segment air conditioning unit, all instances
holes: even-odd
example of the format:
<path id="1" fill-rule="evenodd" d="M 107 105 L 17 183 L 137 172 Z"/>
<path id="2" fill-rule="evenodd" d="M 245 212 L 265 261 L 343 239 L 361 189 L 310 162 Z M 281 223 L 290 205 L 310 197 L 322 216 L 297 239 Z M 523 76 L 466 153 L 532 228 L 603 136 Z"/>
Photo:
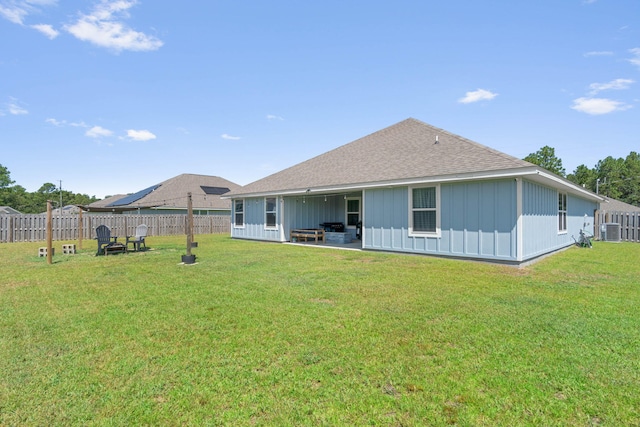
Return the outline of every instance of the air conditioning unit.
<path id="1" fill-rule="evenodd" d="M 614 242 L 620 242 L 620 224 L 616 223 L 602 223 L 601 226 L 601 238 L 603 241 Z"/>

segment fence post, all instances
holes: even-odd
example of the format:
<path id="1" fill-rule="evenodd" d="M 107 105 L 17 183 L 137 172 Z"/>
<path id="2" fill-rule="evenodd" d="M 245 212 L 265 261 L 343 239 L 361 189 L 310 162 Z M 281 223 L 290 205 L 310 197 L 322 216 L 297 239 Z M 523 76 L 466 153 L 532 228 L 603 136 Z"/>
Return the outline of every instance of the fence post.
<path id="1" fill-rule="evenodd" d="M 83 247 L 83 211 L 81 210 L 79 211 L 78 222 L 78 237 L 79 249 L 82 249 Z"/>
<path id="2" fill-rule="evenodd" d="M 47 202 L 47 263 L 52 264 L 53 247 L 52 244 L 52 236 L 53 232 L 52 227 L 52 203 L 50 199 Z"/>

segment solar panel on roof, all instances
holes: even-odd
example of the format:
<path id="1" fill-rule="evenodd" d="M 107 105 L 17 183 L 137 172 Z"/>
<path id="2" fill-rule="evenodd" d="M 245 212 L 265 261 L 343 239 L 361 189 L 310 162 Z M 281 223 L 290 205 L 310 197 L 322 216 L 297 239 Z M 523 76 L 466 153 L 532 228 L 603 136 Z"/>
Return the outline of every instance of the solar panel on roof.
<path id="1" fill-rule="evenodd" d="M 230 189 L 225 187 L 202 186 L 201 186 L 199 187 L 208 195 L 221 195 L 226 193 L 230 191 Z"/>
<path id="2" fill-rule="evenodd" d="M 123 206 L 131 204 L 135 202 L 149 194 L 158 188 L 161 185 L 159 184 L 147 188 L 130 195 L 128 195 L 111 203 L 105 206 L 110 207 Z"/>

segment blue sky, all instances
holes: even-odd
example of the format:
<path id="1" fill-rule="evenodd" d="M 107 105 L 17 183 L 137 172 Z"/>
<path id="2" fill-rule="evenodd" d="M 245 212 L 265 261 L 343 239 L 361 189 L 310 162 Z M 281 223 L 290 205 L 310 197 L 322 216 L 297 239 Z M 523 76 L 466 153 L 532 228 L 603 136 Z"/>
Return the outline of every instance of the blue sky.
<path id="1" fill-rule="evenodd" d="M 217 175 L 243 185 L 408 118 L 412 117 L 520 158 L 549 144 L 570 173 L 581 163 L 591 167 L 606 156 L 625 157 L 631 151 L 640 151 L 640 4 L 639 0 L 435 1 L 226 1 L 186 2 L 137 0 L 0 0 L 0 163 L 9 169 L 12 180 L 32 192 L 48 181 L 70 191 L 98 196 L 134 192 L 182 173 Z"/>

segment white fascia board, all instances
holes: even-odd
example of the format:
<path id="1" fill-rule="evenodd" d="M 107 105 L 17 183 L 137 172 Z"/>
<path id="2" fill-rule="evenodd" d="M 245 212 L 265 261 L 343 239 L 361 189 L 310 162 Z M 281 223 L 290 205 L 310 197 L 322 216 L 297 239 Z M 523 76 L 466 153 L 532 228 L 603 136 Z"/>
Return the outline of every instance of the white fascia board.
<path id="1" fill-rule="evenodd" d="M 580 186 L 554 174 L 547 171 L 538 169 L 536 174 L 533 180 L 538 182 L 551 183 L 555 187 L 560 187 L 570 193 L 595 201 L 600 202 L 604 201 L 604 198 Z"/>
<path id="2" fill-rule="evenodd" d="M 227 196 L 221 196 L 221 199 L 233 199 L 256 198 L 262 198 L 272 196 L 290 196 L 310 194 L 312 192 L 316 193 L 319 191 L 317 189 L 311 190 L 312 189 L 306 190 L 296 189 L 294 190 L 280 190 L 264 192 L 248 193 L 239 194 Z"/>
<path id="3" fill-rule="evenodd" d="M 521 168 L 519 169 L 508 169 L 495 171 L 479 172 L 474 172 L 459 174 L 432 176 L 389 181 L 371 182 L 331 187 L 322 187 L 311 189 L 310 193 L 328 193 L 332 192 L 336 193 L 353 190 L 359 190 L 371 188 L 379 188 L 403 186 L 410 186 L 424 184 L 454 182 L 478 180 L 514 178 L 530 174 L 535 174 L 535 169 L 527 170 Z"/>
<path id="4" fill-rule="evenodd" d="M 366 189 L 383 188 L 435 183 L 460 182 L 478 180 L 528 178 L 532 180 L 556 187 L 560 186 L 570 192 L 595 201 L 602 201 L 602 198 L 583 188 L 551 173 L 532 166 L 533 167 L 496 170 L 424 177 L 387 181 L 378 181 L 330 186 L 316 187 L 305 189 L 278 190 L 270 192 L 263 192 L 242 194 L 220 197 L 225 199 L 236 198 L 246 198 L 272 196 L 299 196 L 315 194 L 337 194 L 352 191 L 358 191 Z"/>

